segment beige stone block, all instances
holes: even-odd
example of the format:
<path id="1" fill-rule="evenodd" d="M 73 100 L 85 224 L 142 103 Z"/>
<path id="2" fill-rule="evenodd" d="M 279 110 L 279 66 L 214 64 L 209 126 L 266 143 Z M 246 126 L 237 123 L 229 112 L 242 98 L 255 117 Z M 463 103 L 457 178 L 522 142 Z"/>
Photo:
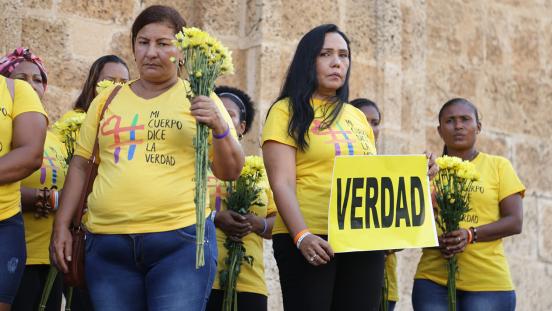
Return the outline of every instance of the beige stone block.
<path id="1" fill-rule="evenodd" d="M 69 42 L 68 25 L 66 21 L 61 19 L 45 18 L 26 17 L 22 19 L 21 37 L 22 45 L 30 48 L 33 52 L 41 57 L 45 63 L 47 69 L 51 69 L 50 63 L 56 61 L 62 57 L 65 53 L 69 52 Z"/>
<path id="2" fill-rule="evenodd" d="M 438 124 L 438 113 L 442 105 L 449 99 L 453 98 L 454 94 L 451 93 L 449 87 L 449 79 L 450 75 L 449 66 L 447 63 L 441 62 L 428 58 L 426 67 L 425 104 L 423 107 L 425 108 L 425 120 L 431 124 Z"/>
<path id="3" fill-rule="evenodd" d="M 51 9 L 52 7 L 53 1 L 51 0 L 23 0 L 23 5 L 28 8 L 35 9 Z"/>
<path id="4" fill-rule="evenodd" d="M 446 59 L 451 58 L 455 59 L 459 58 L 462 53 L 462 39 L 457 33 L 455 27 L 450 27 L 450 25 L 464 25 L 463 21 L 466 17 L 464 13 L 465 9 L 463 5 L 455 1 L 427 1 L 427 39 L 428 57 L 432 59 Z"/>
<path id="5" fill-rule="evenodd" d="M 73 54 L 85 58 L 95 59 L 105 54 L 111 40 L 113 31 L 113 24 L 85 19 L 80 18 L 69 18 L 66 28 L 69 34 L 70 48 Z"/>
<path id="6" fill-rule="evenodd" d="M 128 23 L 132 21 L 135 16 L 135 1 L 131 0 L 92 0 L 86 1 L 60 0 L 58 6 L 62 12 L 87 18 L 92 18 L 109 21 L 114 21 L 120 23 Z"/>
<path id="7" fill-rule="evenodd" d="M 538 255 L 537 257 L 539 230 L 539 223 L 541 218 L 539 215 L 539 210 L 536 196 L 532 195 L 530 196 L 526 196 L 523 200 L 523 228 L 521 234 L 509 237 L 503 239 L 506 256 L 510 261 L 525 260 L 538 260 Z"/>
<path id="8" fill-rule="evenodd" d="M 523 130 L 521 123 L 523 112 L 516 99 L 517 95 L 517 86 L 513 78 L 503 72 L 497 73 L 488 73 L 483 81 L 483 96 L 475 103 L 478 107 L 482 120 L 483 126 L 488 129 L 492 128 L 502 130 L 508 132 L 514 129 Z"/>
<path id="9" fill-rule="evenodd" d="M 548 143 L 543 143 L 519 142 L 515 147 L 514 159 L 513 164 L 521 180 L 527 188 L 526 192 L 529 194 L 538 193 L 544 195 L 552 195 L 552 169 L 549 164 L 552 157 L 552 151 Z"/>
<path id="10" fill-rule="evenodd" d="M 21 15 L 21 11 L 19 7 L 18 3 L 11 1 L 6 1 L 2 4 L 2 8 L 0 11 L 0 25 L 2 25 L 2 30 L 4 30 L 0 32 L 0 55 L 4 55 L 14 50 L 18 46 L 20 45 L 21 39 L 22 20 Z"/>
<path id="11" fill-rule="evenodd" d="M 485 43 L 483 34 L 484 32 L 479 22 L 468 32 L 464 33 L 465 39 L 467 57 L 470 64 L 477 66 L 483 64 L 484 60 Z"/>
<path id="12" fill-rule="evenodd" d="M 375 59 L 376 41 L 377 37 L 376 28 L 376 0 L 348 0 L 346 3 L 345 8 L 346 20 L 339 26 L 341 26 L 351 42 L 351 48 L 353 60 L 360 58 L 364 61 Z"/>
<path id="13" fill-rule="evenodd" d="M 351 65 L 351 72 L 349 82 L 349 99 L 352 100 L 356 98 L 362 97 L 367 98 L 375 102 L 380 106 L 384 105 L 384 103 L 377 103 L 377 85 L 379 78 L 378 69 L 372 65 L 359 62 L 353 60 L 353 62 Z"/>
<path id="14" fill-rule="evenodd" d="M 381 107 L 380 109 L 387 120 L 386 124 L 386 128 L 398 130 L 402 127 L 401 120 L 402 122 L 402 86 L 402 77 L 400 65 L 388 62 L 380 65 L 380 74 L 382 78 L 381 85 L 381 91 L 378 95 L 377 100 Z"/>
<path id="15" fill-rule="evenodd" d="M 197 21 L 197 13 L 196 15 L 197 7 L 197 3 L 202 1 L 190 0 L 144 0 L 140 2 L 140 9 L 142 10 L 152 5 L 163 5 L 172 7 L 176 9 L 184 18 L 188 26 L 189 25 L 196 25 Z"/>
<path id="16" fill-rule="evenodd" d="M 416 146 L 416 141 L 413 140 L 412 137 L 407 137 L 403 135 L 399 132 L 386 127 L 382 130 L 380 130 L 380 135 L 379 140 L 377 144 L 377 148 L 378 154 L 397 155 L 419 153 L 423 152 L 424 146 Z M 418 141 L 424 141 L 422 138 Z"/>
<path id="17" fill-rule="evenodd" d="M 196 21 L 197 25 L 208 31 L 221 35 L 233 35 L 238 36 L 242 35 L 240 27 L 244 16 L 242 16 L 242 1 L 234 0 L 218 1 L 220 0 L 204 0 L 196 2 L 197 10 Z"/>
<path id="18" fill-rule="evenodd" d="M 50 69 L 48 73 L 49 85 L 53 85 L 62 88 L 67 91 L 71 91 L 75 89 L 81 89 L 88 73 L 91 63 L 89 60 L 75 59 L 68 55 L 61 55 L 61 57 L 55 58 L 50 58 Z"/>
<path id="19" fill-rule="evenodd" d="M 52 124 L 56 121 L 66 112 L 72 109 L 75 100 L 78 95 L 80 90 L 76 89 L 73 90 L 65 89 L 61 86 L 49 85 L 42 100 L 43 104 L 45 108 L 49 118 L 50 124 Z"/>
<path id="20" fill-rule="evenodd" d="M 425 139 L 426 149 L 430 152 L 434 153 L 436 156 L 440 156 L 442 153 L 444 146 L 444 144 L 438 133 L 437 128 L 437 124 L 433 125 L 435 126 L 427 126 L 425 132 Z"/>
<path id="21" fill-rule="evenodd" d="M 423 73 L 416 74 L 416 71 L 411 71 L 403 77 L 403 81 L 401 105 L 401 127 L 403 131 L 410 132 L 416 132 L 425 131 L 424 116 L 424 111 L 423 107 L 428 103 L 424 102 L 426 98 L 425 94 L 424 83 L 420 81 L 423 76 Z M 392 115 L 390 122 L 395 122 L 395 121 Z"/>
<path id="22" fill-rule="evenodd" d="M 522 73 L 539 71 L 541 67 L 539 51 L 539 22 L 532 18 L 522 18 L 514 21 L 513 22 L 514 27 L 511 41 L 512 47 L 512 55 L 513 69 L 519 73 Z"/>
<path id="23" fill-rule="evenodd" d="M 383 60 L 394 62 L 399 62 L 401 55 L 401 39 L 402 23 L 400 1 L 377 1 L 376 14 L 376 34 L 377 38 L 376 43 L 376 58 L 379 60 Z"/>
<path id="24" fill-rule="evenodd" d="M 479 82 L 480 72 L 475 68 L 454 65 L 449 69 L 448 78 L 449 82 L 450 98 L 456 97 L 460 97 L 468 99 L 474 100 L 476 96 L 476 89 Z M 477 104 L 475 100 L 473 104 Z"/>
<path id="25" fill-rule="evenodd" d="M 401 38 L 401 45 L 402 67 L 404 71 L 420 70 L 424 70 L 426 66 L 424 66 L 426 55 L 426 20 L 425 3 L 422 1 L 412 1 L 415 3 L 409 4 L 406 2 L 401 2 L 402 27 Z"/>
<path id="26" fill-rule="evenodd" d="M 285 76 L 290 63 L 295 52 L 295 47 L 289 47 L 285 48 L 278 45 L 269 44 L 261 46 L 260 59 L 261 73 L 259 82 L 261 87 L 259 100 L 272 103 L 278 96 L 281 88 L 284 82 Z"/>
<path id="27" fill-rule="evenodd" d="M 509 16 L 504 14 L 502 10 L 498 10 L 493 8 L 489 8 L 488 13 L 489 17 L 485 25 L 486 30 L 484 34 L 485 38 L 485 61 L 495 66 L 503 65 L 505 61 L 505 56 L 509 48 L 509 22 L 508 20 Z"/>
<path id="28" fill-rule="evenodd" d="M 399 300 L 395 310 L 412 310 L 411 296 L 415 273 L 422 253 L 420 249 L 407 249 L 397 253 L 397 270 L 399 294 Z"/>
<path id="29" fill-rule="evenodd" d="M 130 31 L 126 31 L 116 32 L 111 36 L 111 41 L 108 48 L 109 53 L 116 55 L 122 58 L 126 62 L 129 69 L 131 79 L 135 79 L 139 77 L 139 73 L 136 65 L 131 43 L 131 36 Z"/>
<path id="30" fill-rule="evenodd" d="M 550 237 L 552 234 L 552 200 L 543 198 L 539 198 L 538 201 L 538 252 L 539 258 L 548 263 L 552 263 L 552 240 Z"/>
<path id="31" fill-rule="evenodd" d="M 322 24 L 329 23 L 340 24 L 340 10 L 344 9 L 339 6 L 338 2 L 329 0 L 317 1 L 315 5 L 311 2 L 305 1 L 278 1 L 264 2 L 263 13 L 263 26 L 262 24 L 263 37 L 267 39 L 283 39 L 287 41 L 296 42 L 306 33 L 313 28 Z"/>
<path id="32" fill-rule="evenodd" d="M 498 155 L 506 157 L 511 157 L 510 153 L 510 149 L 507 141 L 505 137 L 491 133 L 483 127 L 481 133 L 477 137 L 476 147 L 480 151 L 491 154 Z"/>
<path id="33" fill-rule="evenodd" d="M 68 23 L 64 20 L 43 19 L 41 18 L 28 17 L 23 19 L 22 26 L 22 45 L 29 47 L 37 55 L 43 59 L 46 68 L 48 72 L 49 85 L 63 86 L 64 89 L 76 88 L 80 88 L 86 75 L 87 69 L 83 61 L 75 60 L 70 52 L 68 28 Z"/>
<path id="34" fill-rule="evenodd" d="M 262 33 L 261 29 L 263 20 L 263 9 L 264 5 L 263 0 L 247 0 L 246 5 L 246 10 L 244 36 L 251 38 L 260 38 Z"/>
<path id="35" fill-rule="evenodd" d="M 283 304 L 280 285 L 278 268 L 274 256 L 272 246 L 272 240 L 264 240 L 264 254 L 265 274 L 265 278 L 268 291 L 268 310 L 279 311 L 283 311 Z"/>
<path id="36" fill-rule="evenodd" d="M 509 260 L 511 273 L 514 285 L 516 288 L 517 310 L 552 310 L 552 297 L 549 293 L 550 284 L 549 281 L 552 277 L 551 265 L 534 260 Z"/>

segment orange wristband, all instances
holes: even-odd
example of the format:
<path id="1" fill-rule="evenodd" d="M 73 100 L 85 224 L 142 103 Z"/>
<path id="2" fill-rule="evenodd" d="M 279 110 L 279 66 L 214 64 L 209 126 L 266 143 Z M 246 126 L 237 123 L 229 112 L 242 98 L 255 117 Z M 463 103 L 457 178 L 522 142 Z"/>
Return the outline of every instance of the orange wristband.
<path id="1" fill-rule="evenodd" d="M 295 235 L 294 240 L 294 244 L 296 245 L 300 237 L 305 233 L 309 231 L 309 230 L 310 229 L 306 228 L 302 230 Z"/>
<path id="2" fill-rule="evenodd" d="M 468 235 L 468 239 L 467 243 L 469 244 L 472 243 L 473 239 L 473 235 L 471 231 L 472 230 L 466 229 L 464 230 L 467 230 Z"/>

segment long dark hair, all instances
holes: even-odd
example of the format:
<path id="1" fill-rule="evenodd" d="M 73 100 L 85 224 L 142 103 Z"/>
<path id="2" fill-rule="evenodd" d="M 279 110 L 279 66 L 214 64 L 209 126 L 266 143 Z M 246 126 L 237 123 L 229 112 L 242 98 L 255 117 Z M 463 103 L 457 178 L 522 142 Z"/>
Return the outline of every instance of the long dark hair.
<path id="1" fill-rule="evenodd" d="M 89 71 L 88 75 L 81 92 L 76 101 L 74 105 L 74 110 L 81 110 L 87 112 L 91 102 L 95 98 L 96 94 L 96 86 L 99 81 L 97 81 L 102 70 L 107 63 L 116 63 L 121 64 L 126 67 L 128 72 L 128 67 L 126 63 L 119 57 L 115 55 L 106 55 L 97 59 L 92 65 Z"/>
<path id="2" fill-rule="evenodd" d="M 351 63 L 350 41 L 339 29 L 335 24 L 324 24 L 313 29 L 303 36 L 299 42 L 293 59 L 288 69 L 285 81 L 276 102 L 288 97 L 291 116 L 288 126 L 288 134 L 293 137 L 299 149 L 303 151 L 308 149 L 308 130 L 314 118 L 314 110 L 310 103 L 312 97 L 318 86 L 316 68 L 316 60 L 324 44 L 326 33 L 339 33 L 347 43 L 349 63 Z M 337 118 L 344 104 L 348 101 L 349 91 L 349 86 L 350 66 L 349 66 L 344 83 L 336 92 L 336 96 L 330 100 L 334 103 L 331 113 L 326 114 L 320 126 L 321 130 L 328 128 Z"/>
<path id="3" fill-rule="evenodd" d="M 479 125 L 480 119 L 478 110 L 476 106 L 472 103 L 466 99 L 462 98 L 453 98 L 444 103 L 440 110 L 438 116 L 438 121 L 440 126 L 441 124 L 441 119 L 445 109 L 450 106 L 458 104 L 462 104 L 467 106 L 471 108 L 473 110 L 475 117 L 476 121 Z M 448 150 L 446 144 L 445 144 L 443 148 L 443 155 L 447 155 L 448 154 Z"/>

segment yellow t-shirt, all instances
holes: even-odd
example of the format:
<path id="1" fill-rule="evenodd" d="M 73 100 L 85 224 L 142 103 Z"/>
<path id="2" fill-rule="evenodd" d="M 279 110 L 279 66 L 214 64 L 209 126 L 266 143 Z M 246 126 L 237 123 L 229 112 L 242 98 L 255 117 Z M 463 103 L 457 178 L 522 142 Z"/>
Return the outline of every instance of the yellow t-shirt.
<path id="1" fill-rule="evenodd" d="M 45 143 L 43 162 L 41 168 L 28 177 L 21 181 L 21 186 L 29 188 L 37 189 L 57 187 L 58 191 L 62 189 L 65 179 L 67 167 L 64 160 L 66 153 L 64 145 L 55 134 L 48 130 Z M 35 218 L 32 212 L 23 212 L 26 244 L 27 246 L 27 265 L 44 264 L 49 264 L 49 250 L 48 250 L 53 222 L 55 215 L 51 214 L 46 218 Z"/>
<path id="2" fill-rule="evenodd" d="M 513 194 L 520 193 L 523 197 L 525 189 L 515 172 L 510 162 L 503 157 L 486 154 L 480 152 L 472 162 L 481 176 L 480 180 L 473 185 L 470 200 L 470 211 L 465 215 L 464 219 L 460 224 L 460 228 L 476 227 L 498 221 L 500 217 L 499 203 L 505 198 Z M 502 239 L 488 242 L 479 242 L 468 245 L 464 252 L 458 255 L 458 273 L 456 281 L 456 285 L 459 290 L 470 291 L 509 291 L 514 289 L 507 261 L 504 252 Z M 441 255 L 440 251 L 436 249 L 424 249 L 415 277 L 417 279 L 428 279 L 441 285 L 445 286 L 447 282 L 447 274 L 446 261 Z"/>
<path id="3" fill-rule="evenodd" d="M 108 108 L 100 125 L 99 135 L 100 155 L 101 160 L 92 191 L 88 199 L 88 210 L 84 222 L 88 230 L 94 233 L 109 234 L 127 234 L 169 231 L 189 226 L 196 223 L 194 196 L 195 185 L 194 178 L 195 151 L 193 145 L 193 138 L 196 132 L 196 121 L 190 113 L 190 103 L 186 96 L 190 85 L 180 79 L 174 86 L 162 94 L 152 99 L 145 99 L 138 96 L 131 90 L 129 85 L 124 85 Z M 92 152 L 101 110 L 113 88 L 104 91 L 95 98 L 91 105 L 81 129 L 75 154 L 88 159 Z M 230 118 L 220 99 L 213 94 L 213 98 L 235 137 L 235 131 Z M 212 154 L 212 144 L 208 153 Z"/>
<path id="4" fill-rule="evenodd" d="M 397 262 L 396 253 L 391 254 L 387 255 L 385 263 L 385 277 L 387 281 L 388 287 L 388 301 L 399 301 L 398 289 L 397 266 Z"/>
<path id="5" fill-rule="evenodd" d="M 253 266 L 243 261 L 237 284 L 237 291 L 242 292 L 250 292 L 264 295 L 268 295 L 264 277 L 263 238 L 255 233 L 251 233 L 242 238 L 246 252 L 246 256 L 253 256 Z M 260 186 L 265 190 L 260 193 L 259 200 L 264 206 L 255 205 L 250 208 L 250 213 L 263 218 L 277 211 L 266 176 L 264 180 Z M 225 202 L 227 194 L 226 184 L 218 180 L 212 174 L 209 178 L 209 187 L 211 210 L 227 209 Z M 226 240 L 226 236 L 223 231 L 217 228 L 218 263 L 216 276 L 213 287 L 215 289 L 220 289 L 220 272 L 227 267 L 225 261 L 227 255 L 227 250 L 224 244 Z"/>
<path id="6" fill-rule="evenodd" d="M 13 122 L 16 117 L 26 112 L 37 112 L 47 116 L 38 96 L 31 86 L 25 82 L 20 80 L 14 80 L 14 98 L 13 102 L 7 86 L 5 77 L 0 76 L 0 158 L 4 156 L 11 151 L 12 146 Z M 16 182 L 0 185 L 0 221 L 12 217 L 21 211 L 20 206 L 20 181 Z"/>
<path id="7" fill-rule="evenodd" d="M 296 193 L 299 207 L 307 226 L 313 234 L 327 235 L 328 225 L 328 206 L 330 194 L 334 157 L 338 155 L 371 155 L 376 154 L 372 129 L 368 123 L 364 114 L 359 110 L 351 105 L 344 105 L 337 119 L 328 129 L 320 130 L 319 126 L 324 117 L 331 109 L 331 104 L 312 98 L 311 103 L 315 111 L 315 117 L 309 128 L 308 135 L 309 148 L 305 151 L 298 149 L 293 137 L 288 134 L 288 127 L 291 111 L 287 99 L 283 99 L 272 106 L 263 129 L 262 142 L 264 143 L 271 140 L 297 148 L 296 155 Z M 277 216 L 272 234 L 289 233 L 287 228 L 280 216 Z"/>

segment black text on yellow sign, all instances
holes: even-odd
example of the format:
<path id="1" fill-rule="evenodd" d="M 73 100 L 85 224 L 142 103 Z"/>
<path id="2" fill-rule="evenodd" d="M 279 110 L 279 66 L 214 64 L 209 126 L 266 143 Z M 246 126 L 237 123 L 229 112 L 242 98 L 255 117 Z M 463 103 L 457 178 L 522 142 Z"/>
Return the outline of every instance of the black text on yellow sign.
<path id="1" fill-rule="evenodd" d="M 425 202 L 421 178 L 417 176 L 404 177 L 400 176 L 395 184 L 390 177 L 383 177 L 379 179 L 374 177 L 355 177 L 343 179 L 337 177 L 337 190 L 336 199 L 338 228 L 344 230 L 346 221 L 350 220 L 350 229 L 377 228 L 421 226 L 424 222 Z M 405 178 L 409 179 L 410 183 L 408 190 L 405 184 Z M 350 219 L 344 219 L 349 208 Z M 407 201 L 407 191 L 410 195 Z"/>
<path id="2" fill-rule="evenodd" d="M 437 246 L 437 239 L 430 198 L 427 174 L 427 159 L 423 156 L 415 156 L 368 156 L 336 157 L 332 182 L 332 191 L 329 210 L 328 225 L 329 241 L 336 252 Z"/>

